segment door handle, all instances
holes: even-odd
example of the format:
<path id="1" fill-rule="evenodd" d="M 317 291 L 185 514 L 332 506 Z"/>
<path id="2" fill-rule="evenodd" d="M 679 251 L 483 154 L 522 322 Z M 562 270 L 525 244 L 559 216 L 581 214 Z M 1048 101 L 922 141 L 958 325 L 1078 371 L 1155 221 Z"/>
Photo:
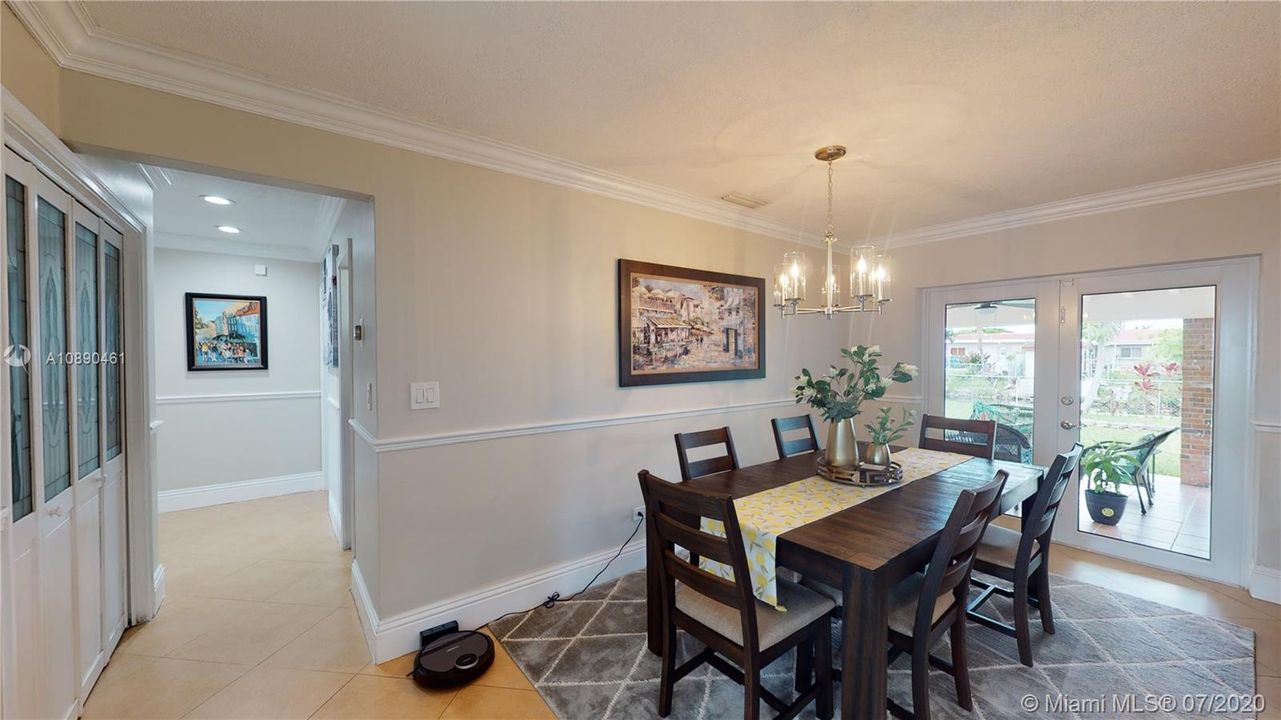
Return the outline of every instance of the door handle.
<path id="1" fill-rule="evenodd" d="M 1064 420 L 1060 422 L 1060 427 L 1065 430 L 1070 430 L 1078 426 L 1070 420 Z"/>
<path id="2" fill-rule="evenodd" d="M 59 505 L 54 505 L 47 510 L 47 514 L 52 517 L 58 517 L 63 515 L 63 508 Z"/>

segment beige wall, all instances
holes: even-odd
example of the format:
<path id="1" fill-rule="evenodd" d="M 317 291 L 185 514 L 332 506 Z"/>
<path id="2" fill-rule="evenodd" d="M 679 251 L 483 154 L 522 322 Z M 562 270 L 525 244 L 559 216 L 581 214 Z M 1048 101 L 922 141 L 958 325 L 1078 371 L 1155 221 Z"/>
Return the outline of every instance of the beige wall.
<path id="1" fill-rule="evenodd" d="M 372 195 L 377 240 L 372 276 L 356 250 L 353 286 L 374 289 L 381 322 L 367 328 L 367 350 L 377 349 L 377 411 L 364 412 L 364 381 L 356 379 L 358 421 L 380 438 L 401 438 L 722 407 L 787 399 L 792 377 L 802 365 L 821 367 L 833 357 L 839 332 L 822 318 L 768 322 L 768 379 L 626 390 L 617 388 L 615 348 L 615 264 L 619 256 L 765 277 L 790 244 L 576 191 L 346 138 L 67 71 L 62 78 L 63 138 L 77 147 L 95 147 Z M 357 499 L 356 556 L 384 617 L 551 565 L 575 560 L 615 545 L 630 531 L 629 509 L 640 502 L 634 472 L 646 464 L 675 476 L 671 432 L 730 423 L 746 437 L 744 458 L 762 460 L 772 454 L 766 413 L 758 410 L 682 422 L 637 423 L 625 449 L 574 439 L 574 452 L 550 452 L 566 432 L 523 439 L 545 449 L 518 455 L 517 446 L 465 445 L 370 455 L 358 452 L 356 486 L 378 496 Z M 455 552 L 458 527 L 496 527 L 491 543 L 510 549 L 502 562 L 476 565 L 469 554 Z M 443 408 L 411 413 L 408 409 L 408 382 L 441 381 Z M 377 511 L 378 546 L 366 542 L 370 509 Z M 360 476 L 376 467 L 377 479 Z M 519 506 L 508 499 L 529 496 Z"/>
<path id="2" fill-rule="evenodd" d="M 920 331 L 922 320 L 921 289 L 926 288 L 1240 256 L 1260 257 L 1256 378 L 1251 419 L 1274 423 L 1281 419 L 1281 197 L 1276 186 L 1261 188 L 1025 227 L 985 235 L 903 248 L 894 253 L 895 300 L 879 318 L 854 318 L 848 329 L 847 342 L 879 341 L 888 359 L 909 359 L 928 371 L 932 363 L 924 362 Z M 1258 564 L 1269 569 L 1281 568 L 1281 522 L 1276 511 L 1281 505 L 1281 488 L 1275 431 L 1256 430 L 1256 467 L 1259 474 Z"/>
<path id="3" fill-rule="evenodd" d="M 1130 211 L 904 250 L 897 255 L 898 296 L 885 316 L 830 323 L 820 318 L 769 319 L 767 380 L 623 390 L 616 387 L 614 347 L 614 263 L 620 256 L 766 277 L 785 243 L 587 194 L 318 131 L 65 70 L 60 78 L 61 135 L 71 142 L 365 194 L 374 198 L 377 252 L 355 258 L 356 315 L 380 311 L 359 354 L 377 371 L 356 379 L 357 419 L 381 440 L 479 432 L 522 425 L 543 427 L 533 434 L 378 453 L 357 443 L 356 555 L 380 615 L 385 618 L 602 551 L 626 536 L 628 509 L 639 502 L 633 473 L 643 466 L 674 476 L 671 432 L 723 424 L 734 427 L 746 463 L 770 458 L 767 419 L 788 407 L 755 408 L 723 414 L 580 428 L 574 422 L 783 399 L 799 366 L 821 367 L 834 358 L 836 343 L 875 337 L 891 359 L 919 359 L 917 288 L 1106 267 L 1239 254 L 1262 254 L 1266 308 L 1260 324 L 1258 416 L 1276 419 L 1278 214 L 1275 189 Z M 406 385 L 421 379 L 442 382 L 442 409 L 410 413 Z M 376 411 L 365 410 L 364 384 L 377 378 Z M 1277 477 L 1271 475 L 1260 498 L 1276 505 Z M 1277 546 L 1274 524 L 1260 542 Z"/>
<path id="4" fill-rule="evenodd" d="M 3 79 L 3 85 L 12 92 L 48 127 L 57 133 L 60 127 L 59 98 L 61 73 L 59 67 L 27 31 L 8 6 L 4 5 L 0 10 L 0 75 Z"/>

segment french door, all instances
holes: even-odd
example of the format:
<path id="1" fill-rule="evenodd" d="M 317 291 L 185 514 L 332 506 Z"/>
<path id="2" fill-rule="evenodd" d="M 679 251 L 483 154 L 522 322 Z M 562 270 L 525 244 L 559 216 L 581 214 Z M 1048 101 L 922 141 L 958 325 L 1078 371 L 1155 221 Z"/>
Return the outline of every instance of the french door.
<path id="1" fill-rule="evenodd" d="M 931 414 L 997 420 L 997 459 L 1045 464 L 1078 441 L 1086 447 L 1085 462 L 1061 508 L 1055 531 L 1057 542 L 1239 586 L 1242 580 L 1247 504 L 1248 412 L 1255 264 L 1248 259 L 929 290 L 925 291 L 926 408 Z"/>
<path id="2" fill-rule="evenodd" d="M 6 412 L 3 423 L 9 441 L 0 453 L 6 479 L 0 505 L 9 511 L 4 532 L 10 541 L 0 552 L 11 607 L 0 619 L 3 626 L 6 678 L 4 715 L 14 717 L 74 718 L 123 632 L 126 618 L 125 500 L 123 478 L 120 325 L 121 235 L 16 154 L 4 148 L 5 209 L 4 342 Z"/>
<path id="3" fill-rule="evenodd" d="M 1257 267 L 1251 258 L 1164 268 L 1086 275 L 1061 281 L 1063 351 L 1057 361 L 1060 387 L 1058 445 L 1065 448 L 1078 441 L 1088 448 L 1075 491 L 1066 495 L 1055 531 L 1057 541 L 1115 556 L 1235 585 L 1243 582 L 1250 442 L 1249 407 L 1253 350 L 1253 300 Z M 1087 490 L 1117 490 L 1126 497 L 1114 510 Z M 1114 467 L 1124 482 L 1118 487 L 1108 483 Z"/>

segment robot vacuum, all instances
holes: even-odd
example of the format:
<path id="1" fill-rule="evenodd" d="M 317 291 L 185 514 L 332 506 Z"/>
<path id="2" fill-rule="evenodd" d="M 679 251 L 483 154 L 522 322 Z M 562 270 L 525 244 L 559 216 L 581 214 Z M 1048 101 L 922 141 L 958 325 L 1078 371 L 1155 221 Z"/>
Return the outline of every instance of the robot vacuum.
<path id="1" fill-rule="evenodd" d="M 473 631 L 454 631 L 438 635 L 425 643 L 415 662 L 413 676 L 416 682 L 424 687 L 435 688 L 449 687 L 467 683 L 477 678 L 489 668 L 494 659 L 494 647 L 492 639 L 483 633 Z"/>

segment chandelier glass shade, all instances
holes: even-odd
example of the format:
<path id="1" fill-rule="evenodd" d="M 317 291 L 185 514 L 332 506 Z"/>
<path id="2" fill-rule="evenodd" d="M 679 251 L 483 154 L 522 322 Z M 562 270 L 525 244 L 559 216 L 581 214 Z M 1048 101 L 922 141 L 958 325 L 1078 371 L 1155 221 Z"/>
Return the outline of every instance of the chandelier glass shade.
<path id="1" fill-rule="evenodd" d="M 869 244 L 850 250 L 847 296 L 849 304 L 841 305 L 840 286 L 843 280 L 841 268 L 833 262 L 834 246 L 837 240 L 833 218 L 833 163 L 847 153 L 843 146 L 835 145 L 819 149 L 815 154 L 816 159 L 827 163 L 828 189 L 827 221 L 824 237 L 826 256 L 823 278 L 821 307 L 807 307 L 802 305 L 806 299 L 806 276 L 807 266 L 805 254 L 799 251 L 785 253 L 783 260 L 774 270 L 774 304 L 784 316 L 808 314 L 823 314 L 830 317 L 838 313 L 868 312 L 879 313 L 883 305 L 891 300 L 890 290 L 892 275 L 888 255 Z"/>

